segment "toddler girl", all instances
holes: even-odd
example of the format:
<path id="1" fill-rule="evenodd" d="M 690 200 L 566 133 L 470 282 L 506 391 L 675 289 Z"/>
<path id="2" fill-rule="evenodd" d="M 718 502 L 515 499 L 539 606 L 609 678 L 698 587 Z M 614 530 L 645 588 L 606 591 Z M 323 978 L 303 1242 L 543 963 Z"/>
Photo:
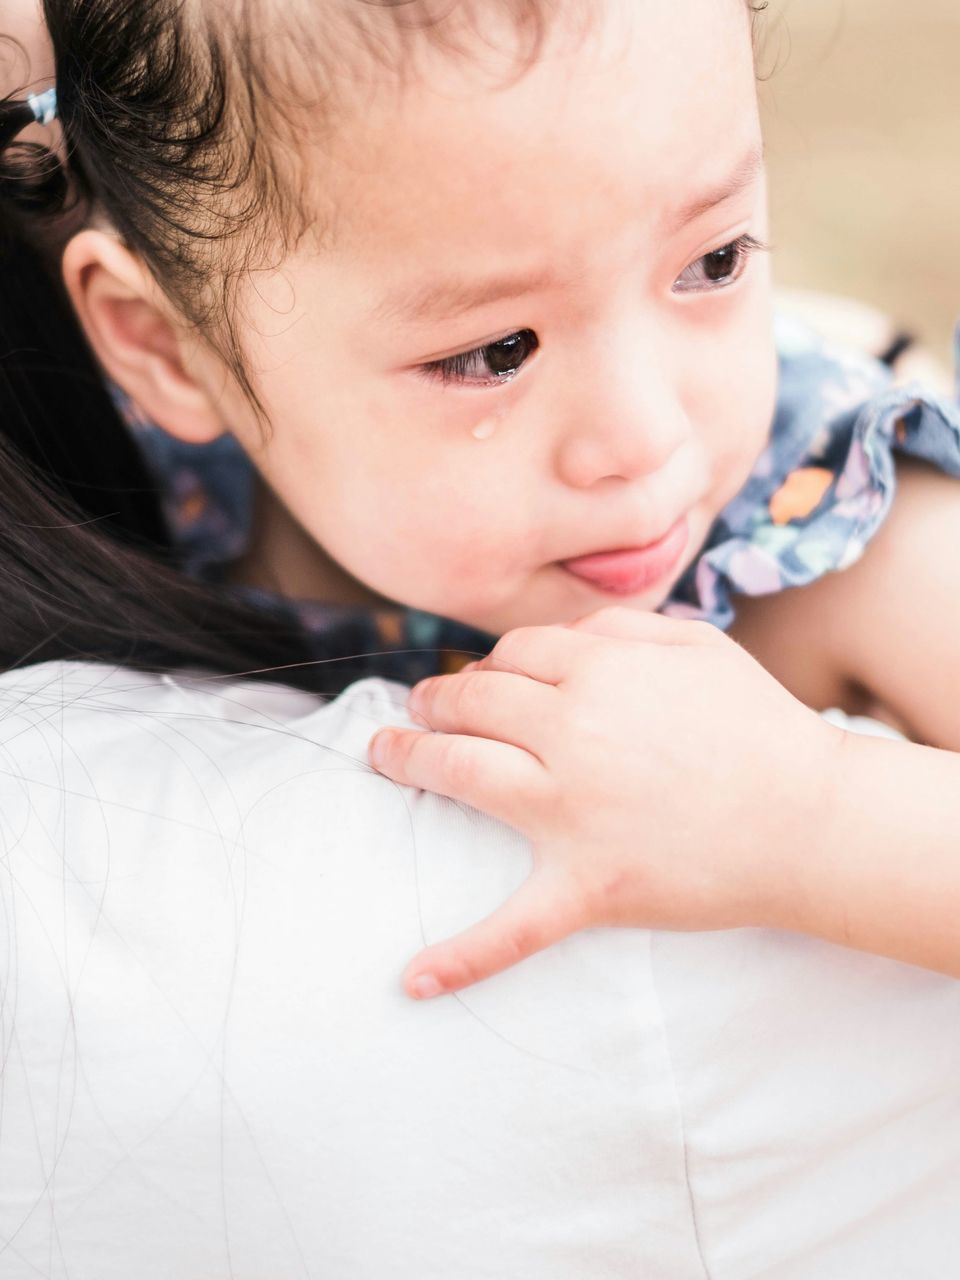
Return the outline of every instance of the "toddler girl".
<path id="1" fill-rule="evenodd" d="M 285 598 L 327 658 L 355 653 L 359 641 L 393 649 L 497 646 L 479 669 L 417 690 L 411 708 L 438 734 L 378 737 L 373 759 L 388 775 L 480 804 L 533 837 L 538 869 L 519 896 L 471 938 L 421 957 L 407 976 L 415 995 L 453 990 L 584 924 L 628 923 L 704 929 L 756 923 L 794 928 L 960 972 L 955 923 L 960 873 L 953 851 L 960 744 L 957 573 L 948 550 L 960 534 L 960 488 L 927 464 L 900 464 L 896 506 L 891 445 L 960 475 L 960 421 L 952 406 L 917 389 L 891 391 L 880 366 L 835 358 L 802 335 L 781 333 L 779 390 L 769 274 L 765 193 L 752 54 L 753 8 L 739 0 L 580 4 L 235 4 L 46 0 L 69 175 L 88 215 L 63 252 L 63 278 L 88 339 L 131 418 L 157 424 L 142 443 L 168 480 L 186 566 L 236 588 L 279 626 Z M 143 551 L 123 571 L 148 633 L 166 598 L 147 589 L 158 580 L 206 637 L 216 610 Z M 854 743 L 808 709 L 861 702 L 892 708 L 928 746 Z M 19 157 L 4 185 L 38 227 L 38 177 L 55 174 L 49 159 Z M 48 111 L 50 100 L 20 98 L 6 106 L 7 135 Z M 257 471 L 252 521 L 248 511 L 232 441 Z M 204 646 L 179 647 L 167 630 L 160 650 L 168 663 L 197 658 Z M 104 623 L 65 652 L 103 656 Z M 157 649 L 130 637 L 124 661 L 156 661 Z M 411 664 L 386 669 L 410 679 L 424 672 Z"/>

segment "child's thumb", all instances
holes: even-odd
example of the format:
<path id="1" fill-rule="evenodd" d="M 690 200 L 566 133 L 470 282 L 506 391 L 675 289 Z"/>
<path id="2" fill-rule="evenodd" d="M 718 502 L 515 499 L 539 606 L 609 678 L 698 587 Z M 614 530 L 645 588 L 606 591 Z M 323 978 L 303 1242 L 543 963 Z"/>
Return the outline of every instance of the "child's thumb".
<path id="1" fill-rule="evenodd" d="M 404 975 L 404 988 L 414 999 L 425 999 L 460 990 L 506 969 L 575 931 L 582 923 L 552 877 L 537 870 L 505 904 L 484 920 L 454 938 L 427 948 L 412 961 Z"/>

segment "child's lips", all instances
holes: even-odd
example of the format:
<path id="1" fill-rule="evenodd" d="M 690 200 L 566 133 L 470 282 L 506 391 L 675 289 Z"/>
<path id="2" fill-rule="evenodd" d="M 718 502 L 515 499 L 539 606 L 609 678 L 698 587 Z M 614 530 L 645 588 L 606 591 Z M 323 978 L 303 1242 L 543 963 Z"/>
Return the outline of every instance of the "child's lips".
<path id="1" fill-rule="evenodd" d="M 657 541 L 643 546 L 596 553 L 560 562 L 561 566 L 577 577 L 610 594 L 621 596 L 638 594 L 653 586 L 675 568 L 687 545 L 689 537 L 688 519 L 684 515 Z"/>

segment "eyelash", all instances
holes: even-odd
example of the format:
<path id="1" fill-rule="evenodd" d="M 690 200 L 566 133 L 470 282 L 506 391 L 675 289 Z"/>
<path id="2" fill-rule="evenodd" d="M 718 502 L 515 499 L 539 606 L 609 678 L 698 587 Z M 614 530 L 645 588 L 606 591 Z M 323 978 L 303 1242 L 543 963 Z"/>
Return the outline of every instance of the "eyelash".
<path id="1" fill-rule="evenodd" d="M 539 347 L 539 340 L 533 331 L 526 329 L 511 334 L 504 338 L 453 356 L 419 366 L 418 372 L 426 378 L 439 381 L 445 386 L 452 382 L 463 384 L 471 381 L 482 387 L 496 386 L 511 381 L 518 375 L 526 361 Z M 712 293 L 732 286 L 742 277 L 752 256 L 758 252 L 768 251 L 769 247 L 751 235 L 745 234 L 696 260 L 675 281 L 673 288 L 676 293 Z M 516 344 L 519 339 L 530 346 L 522 362 L 516 369 L 494 372 L 488 368 L 486 379 L 470 379 L 470 373 L 476 373 L 476 366 L 485 361 L 488 353 Z M 733 266 L 729 277 L 699 284 L 680 286 L 680 281 L 698 266 L 707 270 L 706 264 L 712 259 L 718 264 L 725 255 L 732 255 Z"/>
<path id="2" fill-rule="evenodd" d="M 688 292 L 710 292 L 729 287 L 742 277 L 752 256 L 757 252 L 767 251 L 768 247 L 749 234 L 744 234 L 733 241 L 703 256 L 687 267 L 674 284 L 674 290 L 681 293 Z M 679 283 L 687 273 L 713 259 L 719 259 L 732 252 L 735 258 L 735 265 L 730 277 L 701 289 L 687 287 L 679 289 Z"/>

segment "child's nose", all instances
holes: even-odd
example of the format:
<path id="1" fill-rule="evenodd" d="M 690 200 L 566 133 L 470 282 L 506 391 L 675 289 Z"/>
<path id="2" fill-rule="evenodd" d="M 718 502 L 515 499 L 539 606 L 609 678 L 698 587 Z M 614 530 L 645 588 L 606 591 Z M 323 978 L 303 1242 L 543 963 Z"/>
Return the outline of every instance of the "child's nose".
<path id="1" fill-rule="evenodd" d="M 662 371 L 636 353 L 627 368 L 586 382 L 561 408 L 563 423 L 554 454 L 557 473 L 565 484 L 578 488 L 587 488 L 606 478 L 634 479 L 658 472 L 691 434 L 691 426 L 676 389 Z"/>

